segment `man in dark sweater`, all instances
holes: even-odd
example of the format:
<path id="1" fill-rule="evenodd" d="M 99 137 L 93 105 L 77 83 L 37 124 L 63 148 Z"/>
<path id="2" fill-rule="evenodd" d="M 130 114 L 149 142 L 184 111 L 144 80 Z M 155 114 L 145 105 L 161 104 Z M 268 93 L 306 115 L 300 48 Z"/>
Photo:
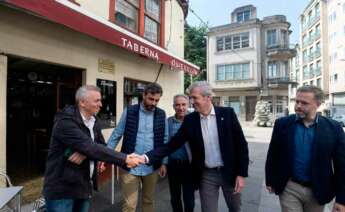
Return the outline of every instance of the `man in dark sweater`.
<path id="1" fill-rule="evenodd" d="M 97 162 L 98 160 L 124 166 L 132 167 L 137 166 L 141 161 L 133 155 L 127 155 L 123 153 L 116 152 L 106 147 L 99 123 L 95 115 L 100 109 L 101 105 L 101 96 L 99 88 L 90 85 L 86 85 L 79 88 L 76 94 L 76 106 L 69 106 L 56 114 L 53 127 L 50 147 L 47 160 L 43 191 L 47 209 L 48 212 L 87 212 L 89 208 L 89 201 L 92 191 L 92 183 L 96 190 L 97 182 Z"/>

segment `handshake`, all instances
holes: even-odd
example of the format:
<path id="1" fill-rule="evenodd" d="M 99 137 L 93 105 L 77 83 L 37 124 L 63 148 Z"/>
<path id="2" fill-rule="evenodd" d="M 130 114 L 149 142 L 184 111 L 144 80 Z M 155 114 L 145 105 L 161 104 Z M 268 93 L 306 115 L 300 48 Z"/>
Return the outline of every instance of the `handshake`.
<path id="1" fill-rule="evenodd" d="M 148 162 L 145 156 L 144 155 L 140 155 L 133 153 L 132 154 L 128 154 L 126 157 L 126 161 L 125 162 L 128 168 L 133 168 L 141 164 L 145 164 L 148 163 Z"/>

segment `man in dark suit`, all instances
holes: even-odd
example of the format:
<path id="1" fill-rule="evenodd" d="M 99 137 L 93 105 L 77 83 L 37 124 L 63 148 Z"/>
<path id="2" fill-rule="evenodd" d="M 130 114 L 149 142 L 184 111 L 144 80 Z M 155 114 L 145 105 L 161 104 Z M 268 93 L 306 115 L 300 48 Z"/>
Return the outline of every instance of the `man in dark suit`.
<path id="1" fill-rule="evenodd" d="M 297 90 L 295 106 L 296 114 L 276 120 L 274 127 L 266 161 L 266 185 L 269 192 L 274 192 L 279 196 L 281 207 L 283 212 L 322 212 L 324 209 L 324 205 L 336 197 L 336 202 L 332 211 L 345 212 L 345 139 L 344 132 L 339 123 L 317 114 L 317 109 L 321 104 L 323 97 L 323 93 L 321 89 L 315 86 L 303 86 Z"/>
<path id="2" fill-rule="evenodd" d="M 149 152 L 145 156 L 147 161 L 154 164 L 161 161 L 162 158 L 172 153 L 188 141 L 191 150 L 192 158 L 191 164 L 193 184 L 195 189 L 200 189 L 201 206 L 203 212 L 214 212 L 218 211 L 218 203 L 219 189 L 221 186 L 229 211 L 240 211 L 241 202 L 240 197 L 240 193 L 244 186 L 244 178 L 248 176 L 248 165 L 249 161 L 248 150 L 248 146 L 237 118 L 232 108 L 228 107 L 214 107 L 212 104 L 212 87 L 206 82 L 197 82 L 189 87 L 189 92 L 195 111 L 185 117 L 180 129 L 168 144 Z"/>

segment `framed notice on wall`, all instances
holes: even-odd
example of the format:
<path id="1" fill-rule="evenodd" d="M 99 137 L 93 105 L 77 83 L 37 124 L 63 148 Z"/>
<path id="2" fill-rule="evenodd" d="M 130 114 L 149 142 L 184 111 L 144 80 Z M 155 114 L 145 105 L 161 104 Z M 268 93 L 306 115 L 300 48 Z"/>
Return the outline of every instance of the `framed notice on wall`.
<path id="1" fill-rule="evenodd" d="M 102 107 L 100 111 L 97 116 L 100 118 L 101 122 L 102 129 L 107 128 L 114 128 L 116 123 L 116 82 L 114 81 L 99 79 L 97 79 L 97 87 L 101 88 L 102 102 Z"/>

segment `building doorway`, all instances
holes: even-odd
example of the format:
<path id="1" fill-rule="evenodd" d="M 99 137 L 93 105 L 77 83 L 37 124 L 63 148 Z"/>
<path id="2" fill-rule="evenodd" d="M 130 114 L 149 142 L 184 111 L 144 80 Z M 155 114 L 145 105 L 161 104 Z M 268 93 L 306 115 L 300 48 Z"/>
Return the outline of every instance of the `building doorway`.
<path id="1" fill-rule="evenodd" d="M 255 112 L 255 108 L 257 101 L 257 97 L 255 96 L 246 96 L 246 103 L 245 101 L 246 107 L 246 121 L 252 121 L 254 118 Z"/>
<path id="2" fill-rule="evenodd" d="M 15 185 L 24 185 L 23 198 L 23 202 L 29 202 L 41 195 L 42 183 L 42 178 L 45 168 L 46 158 L 50 142 L 50 137 L 55 113 L 68 105 L 74 104 L 74 97 L 76 89 L 82 84 L 82 70 L 19 57 L 9 56 L 8 61 L 7 96 L 7 125 L 6 152 L 7 172 Z"/>

